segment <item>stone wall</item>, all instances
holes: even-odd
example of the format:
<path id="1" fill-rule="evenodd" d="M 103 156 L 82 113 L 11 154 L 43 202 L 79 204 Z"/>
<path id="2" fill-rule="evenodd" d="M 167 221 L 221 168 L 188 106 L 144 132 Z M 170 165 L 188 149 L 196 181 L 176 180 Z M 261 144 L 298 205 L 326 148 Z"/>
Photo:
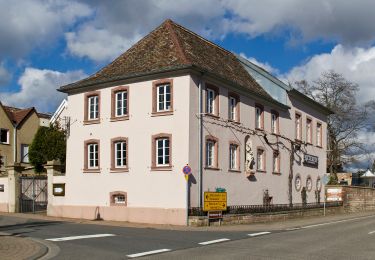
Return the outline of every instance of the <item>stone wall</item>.
<path id="1" fill-rule="evenodd" d="M 223 218 L 221 222 L 221 225 L 249 224 L 258 223 L 267 223 L 277 221 L 283 221 L 296 218 L 316 216 L 324 216 L 323 208 L 314 209 L 296 210 L 285 212 L 266 213 L 258 214 L 249 214 L 227 215 L 223 215 Z M 189 225 L 194 226 L 208 226 L 208 221 L 207 217 L 203 217 L 189 216 Z M 340 206 L 336 207 L 326 207 L 326 215 L 332 215 L 345 213 L 343 207 Z M 218 222 L 211 221 L 211 224 L 218 224 Z"/>
<path id="2" fill-rule="evenodd" d="M 341 186 L 343 189 L 342 196 L 343 206 L 346 212 L 351 212 L 366 211 L 375 210 L 375 189 L 367 187 L 345 186 Z"/>

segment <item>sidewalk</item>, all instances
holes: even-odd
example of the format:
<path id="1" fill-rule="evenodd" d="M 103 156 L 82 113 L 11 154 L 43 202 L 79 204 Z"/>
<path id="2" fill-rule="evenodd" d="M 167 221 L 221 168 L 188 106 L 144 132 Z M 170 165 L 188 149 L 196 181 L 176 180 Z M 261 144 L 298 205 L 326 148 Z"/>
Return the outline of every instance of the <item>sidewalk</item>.
<path id="1" fill-rule="evenodd" d="M 366 212 L 362 212 L 346 214 L 340 214 L 317 217 L 310 217 L 290 219 L 289 220 L 264 223 L 248 224 L 238 225 L 195 227 L 150 224 L 134 223 L 119 221 L 108 221 L 104 220 L 100 221 L 54 217 L 38 214 L 12 213 L 0 213 L 0 226 L 13 225 L 26 224 L 31 220 L 44 221 L 67 222 L 85 224 L 102 225 L 123 227 L 136 228 L 148 228 L 168 230 L 189 231 L 230 231 L 234 232 L 239 231 L 263 231 L 268 230 L 268 231 L 293 228 L 309 225 L 312 225 L 354 218 L 358 218 L 368 216 L 375 216 L 375 211 L 368 211 Z M 6 223 L 2 216 L 12 217 L 10 221 L 9 217 Z"/>
<path id="2" fill-rule="evenodd" d="M 28 238 L 9 235 L 5 233 L 0 233 L 0 259 L 4 260 L 27 259 L 38 259 L 44 255 L 48 252 L 48 248 L 44 245 L 33 240 Z"/>

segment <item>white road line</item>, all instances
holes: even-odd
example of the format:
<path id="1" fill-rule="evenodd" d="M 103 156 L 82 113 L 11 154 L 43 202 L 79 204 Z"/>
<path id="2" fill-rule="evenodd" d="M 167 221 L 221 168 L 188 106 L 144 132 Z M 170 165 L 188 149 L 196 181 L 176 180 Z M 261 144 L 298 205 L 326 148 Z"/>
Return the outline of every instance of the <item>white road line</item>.
<path id="1" fill-rule="evenodd" d="M 264 235 L 272 233 L 270 232 L 260 232 L 258 233 L 252 233 L 247 235 L 251 237 L 252 237 Z"/>
<path id="2" fill-rule="evenodd" d="M 300 227 L 305 229 L 308 228 L 309 228 L 321 226 L 332 224 L 345 222 L 355 220 L 364 219 L 374 217 L 374 215 L 369 216 L 361 217 L 360 217 L 348 219 L 336 221 L 329 222 L 318 224 L 311 225 Z"/>
<path id="3" fill-rule="evenodd" d="M 161 253 L 171 251 L 171 249 L 160 249 L 158 250 L 149 251 L 145 252 L 139 253 L 128 255 L 127 256 L 127 257 L 132 258 L 133 258 L 149 255 Z"/>
<path id="4" fill-rule="evenodd" d="M 287 231 L 292 231 L 302 229 L 300 228 L 299 228 L 295 227 L 297 228 L 292 228 L 284 229 Z"/>
<path id="5" fill-rule="evenodd" d="M 64 241 L 74 240 L 90 238 L 96 238 L 105 237 L 116 236 L 113 234 L 93 234 L 95 235 L 90 235 L 74 236 L 66 237 L 56 238 L 46 239 L 46 240 L 55 242 Z"/>
<path id="6" fill-rule="evenodd" d="M 370 235 L 374 233 L 375 233 L 375 231 L 372 231 L 368 233 Z"/>
<path id="7" fill-rule="evenodd" d="M 217 243 L 228 241 L 231 239 L 223 238 L 221 239 L 220 239 L 208 241 L 198 243 L 198 244 L 203 245 L 207 245 Z"/>

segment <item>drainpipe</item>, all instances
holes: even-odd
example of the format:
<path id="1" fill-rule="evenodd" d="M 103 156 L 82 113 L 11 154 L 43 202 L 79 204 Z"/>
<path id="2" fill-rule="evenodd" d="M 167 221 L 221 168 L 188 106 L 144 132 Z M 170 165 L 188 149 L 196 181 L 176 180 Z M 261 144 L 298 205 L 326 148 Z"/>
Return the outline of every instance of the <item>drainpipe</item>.
<path id="1" fill-rule="evenodd" d="M 13 155 L 14 159 L 13 160 L 13 164 L 16 163 L 17 157 L 17 128 L 14 124 L 13 128 L 14 132 L 13 130 L 13 144 L 14 142 L 13 149 Z"/>
<path id="2" fill-rule="evenodd" d="M 198 165 L 199 169 L 198 170 L 198 207 L 202 207 L 202 190 L 203 184 L 202 186 L 203 178 L 202 174 L 203 170 L 203 124 L 202 117 L 203 113 L 202 104 L 202 78 L 203 74 L 202 74 L 199 80 L 199 92 L 198 96 L 199 102 L 199 110 L 198 114 L 199 114 L 198 120 L 199 118 L 198 131 L 199 132 L 198 139 L 198 144 L 199 148 L 198 155 L 199 153 Z"/>

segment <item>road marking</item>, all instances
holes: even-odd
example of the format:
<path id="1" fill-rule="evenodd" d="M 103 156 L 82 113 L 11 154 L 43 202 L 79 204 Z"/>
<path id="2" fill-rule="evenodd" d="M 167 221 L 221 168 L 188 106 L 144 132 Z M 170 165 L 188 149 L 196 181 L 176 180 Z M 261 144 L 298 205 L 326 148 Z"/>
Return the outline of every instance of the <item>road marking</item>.
<path id="1" fill-rule="evenodd" d="M 64 241 L 74 240 L 90 238 L 96 238 L 105 237 L 116 236 L 113 234 L 93 234 L 95 235 L 91 235 L 73 236 L 68 237 L 56 238 L 46 239 L 46 240 L 55 242 Z"/>
<path id="2" fill-rule="evenodd" d="M 221 239 L 220 239 L 208 241 L 198 243 L 198 244 L 203 245 L 207 245 L 217 243 L 228 241 L 231 239 L 223 238 Z"/>
<path id="3" fill-rule="evenodd" d="M 299 228 L 295 227 L 297 228 L 292 228 L 284 229 L 287 231 L 292 231 L 302 229 L 300 228 Z"/>
<path id="4" fill-rule="evenodd" d="M 252 233 L 247 235 L 251 237 L 252 237 L 264 235 L 272 233 L 270 232 L 260 232 L 258 233 Z"/>
<path id="5" fill-rule="evenodd" d="M 139 253 L 128 255 L 126 256 L 130 258 L 134 258 L 148 255 L 156 254 L 160 253 L 167 252 L 171 251 L 171 249 L 161 249 L 157 250 L 150 251 Z"/>
<path id="6" fill-rule="evenodd" d="M 375 233 L 375 231 L 372 231 L 368 233 L 370 235 L 374 233 Z"/>
<path id="7" fill-rule="evenodd" d="M 360 217 L 348 219 L 336 221 L 329 222 L 318 224 L 311 225 L 305 226 L 300 227 L 305 229 L 308 228 L 309 228 L 321 226 L 332 224 L 345 222 L 355 220 L 364 219 L 374 217 L 374 215 L 369 216 L 361 217 Z"/>

